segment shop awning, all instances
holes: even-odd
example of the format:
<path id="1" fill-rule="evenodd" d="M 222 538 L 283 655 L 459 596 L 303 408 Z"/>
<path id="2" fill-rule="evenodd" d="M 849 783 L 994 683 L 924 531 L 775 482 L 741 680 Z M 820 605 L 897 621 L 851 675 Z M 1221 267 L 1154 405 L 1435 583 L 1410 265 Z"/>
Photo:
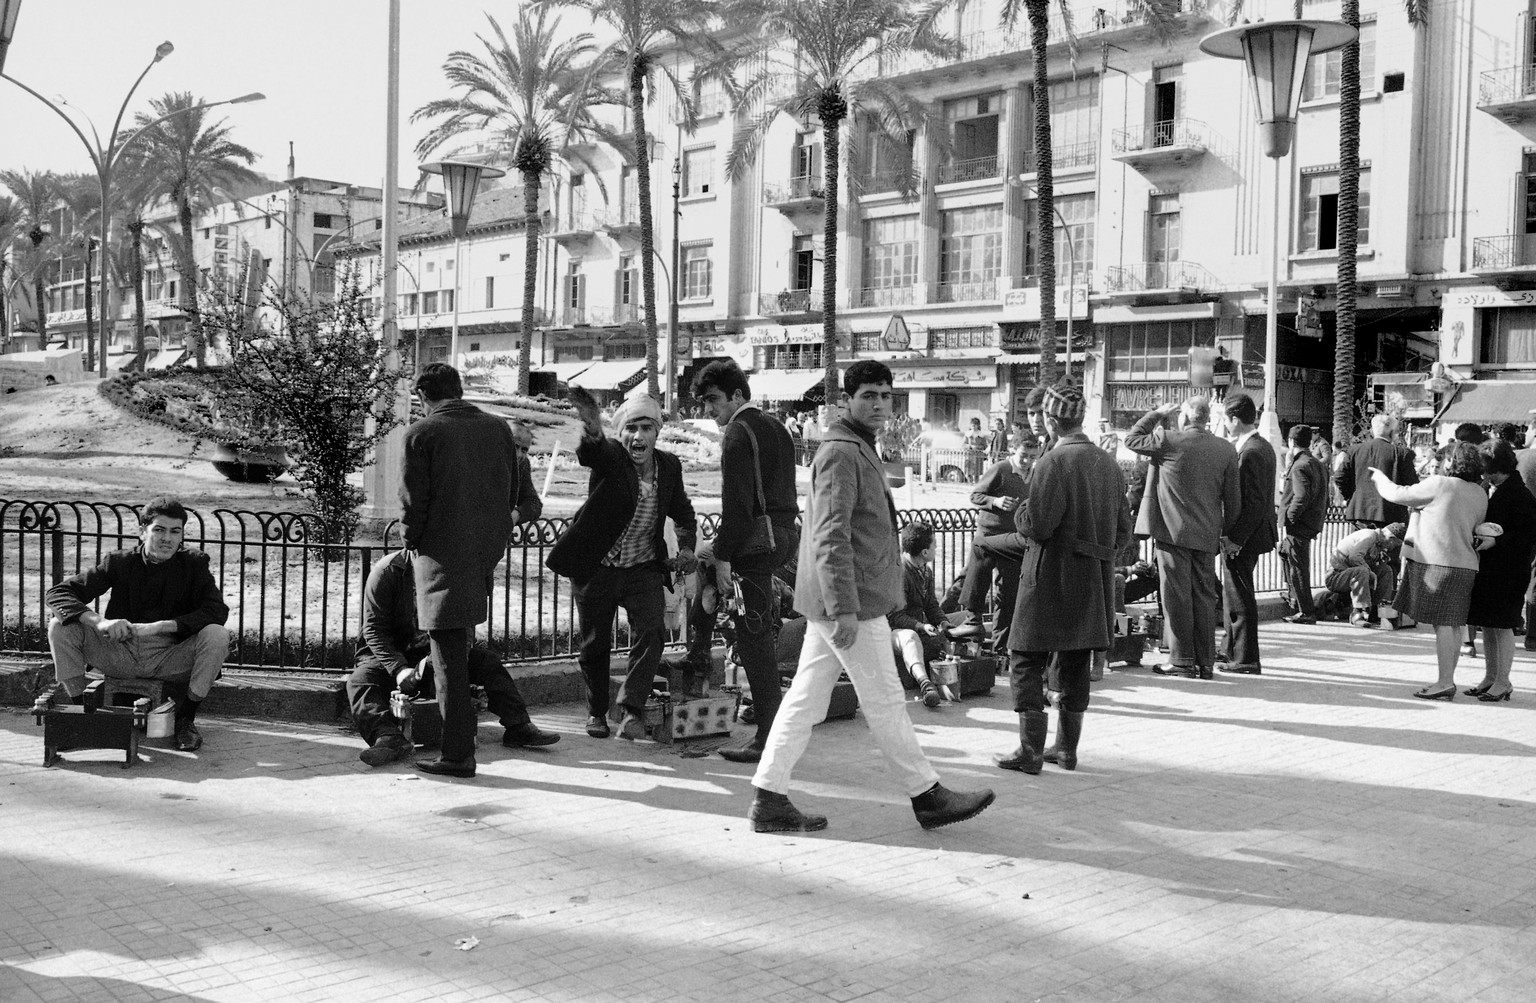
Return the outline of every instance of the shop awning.
<path id="1" fill-rule="evenodd" d="M 558 382 L 569 383 L 572 378 L 591 368 L 594 364 L 589 360 L 583 361 L 547 364 L 533 371 L 553 374 Z"/>
<path id="2" fill-rule="evenodd" d="M 1027 353 L 1025 354 L 1004 354 L 999 356 L 994 360 L 996 365 L 1031 365 L 1039 363 L 1041 356 L 1037 353 Z"/>
<path id="3" fill-rule="evenodd" d="M 748 374 L 753 399 L 768 401 L 795 401 L 801 399 L 813 388 L 824 380 L 825 369 L 805 370 L 775 370 L 769 369 Z"/>
<path id="4" fill-rule="evenodd" d="M 583 387 L 590 390 L 624 390 L 634 385 L 638 376 L 645 370 L 645 359 L 627 359 L 593 363 L 588 369 L 576 376 L 565 380 L 570 385 Z"/>
<path id="5" fill-rule="evenodd" d="M 1487 424 L 1507 422 L 1524 423 L 1530 419 L 1532 410 L 1536 410 L 1536 381 L 1514 381 L 1491 380 L 1487 381 L 1471 381 L 1461 384 L 1454 401 L 1441 417 L 1442 422 L 1472 422 Z"/>

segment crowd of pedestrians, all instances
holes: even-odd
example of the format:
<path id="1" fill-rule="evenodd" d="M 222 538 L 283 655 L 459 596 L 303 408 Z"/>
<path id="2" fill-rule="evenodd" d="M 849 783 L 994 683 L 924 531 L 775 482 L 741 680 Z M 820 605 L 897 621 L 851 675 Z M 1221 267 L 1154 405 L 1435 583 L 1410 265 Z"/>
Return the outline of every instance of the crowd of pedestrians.
<path id="1" fill-rule="evenodd" d="M 1453 700 L 1462 652 L 1481 631 L 1486 662 L 1483 680 L 1463 692 L 1486 702 L 1510 701 L 1514 636 L 1524 627 L 1536 585 L 1536 448 L 1519 449 L 1508 429 L 1492 439 L 1475 425 L 1459 428 L 1428 471 L 1400 441 L 1390 416 L 1376 416 L 1368 439 L 1335 452 L 1306 425 L 1291 429 L 1283 458 L 1258 434 L 1258 405 L 1245 391 L 1227 392 L 1214 429 L 1211 403 L 1202 396 L 1165 404 L 1140 417 L 1124 441 L 1138 462 L 1126 467 L 1084 433 L 1082 391 L 1069 383 L 1037 388 L 1026 397 L 1024 421 L 972 424 L 986 466 L 975 471 L 976 531 L 960 592 L 960 610 L 946 617 L 939 608 L 933 579 L 934 529 L 920 522 L 900 526 L 879 445 L 892 417 L 892 374 L 881 362 L 853 362 L 843 373 L 842 414 L 823 432 L 803 495 L 797 489 L 793 433 L 754 401 L 746 373 L 724 361 L 703 367 L 692 388 L 702 407 L 722 430 L 722 511 L 715 539 L 698 548 L 697 522 L 679 458 L 656 445 L 664 419 L 660 404 L 644 394 L 628 397 L 613 415 L 611 435 L 596 404 L 583 390 L 570 392 L 583 433 L 575 455 L 590 471 L 587 498 L 549 552 L 547 568 L 572 582 L 591 737 L 638 740 L 664 648 L 663 591 L 696 570 L 690 666 L 707 672 L 708 646 L 722 611 L 752 695 L 756 732 L 719 753 L 734 763 L 756 764 L 748 813 L 755 832 L 815 831 L 828 819 L 802 811 L 788 800 L 794 771 L 841 678 L 855 689 L 873 739 L 920 825 L 934 829 L 976 816 L 994 801 L 993 791 L 946 789 L 921 747 L 906 711 L 903 676 L 928 708 L 956 698 L 929 669 L 946 635 L 979 637 L 1006 657 L 1019 744 L 997 758 L 997 766 L 1038 774 L 1047 762 L 1075 770 L 1092 683 L 1100 674 L 1125 602 L 1159 591 L 1168 661 L 1152 668 L 1160 676 L 1260 675 L 1263 670 L 1254 570 L 1261 555 L 1278 549 L 1294 611 L 1287 621 L 1304 627 L 1342 606 L 1353 625 L 1378 627 L 1384 614 L 1433 627 L 1439 677 L 1413 694 L 1427 700 Z M 473 636 L 486 617 L 491 579 L 514 526 L 539 516 L 527 455 L 528 433 L 465 402 L 458 373 L 449 365 L 427 365 L 413 384 L 425 414 L 406 433 L 401 498 L 405 548 L 383 556 L 368 574 L 358 664 L 346 688 L 370 767 L 412 757 L 390 705 L 393 696 L 434 692 L 443 720 L 441 757 L 415 766 L 430 774 L 475 777 L 475 712 L 470 687 L 478 683 L 501 722 L 504 746 L 547 747 L 560 739 L 533 722 L 510 674 Z M 180 545 L 187 511 L 172 497 L 150 502 L 137 547 L 60 581 L 49 592 L 56 698 L 79 701 L 88 666 L 118 677 L 161 679 L 174 687 L 177 747 L 195 751 L 203 743 L 194 723 L 227 652 L 229 609 L 213 583 L 206 556 Z M 1354 529 L 1330 553 L 1320 603 L 1312 590 L 1312 548 L 1331 500 L 1341 500 Z M 776 638 L 790 612 L 803 619 L 798 661 L 787 692 L 781 692 Z M 623 608 L 634 638 L 617 692 L 609 692 L 612 621 Z M 1049 694 L 1057 694 L 1056 743 L 1047 749 Z M 1137 562 L 1138 539 L 1151 539 L 1155 565 Z M 90 608 L 109 592 L 105 615 Z M 1523 445 L 1536 447 L 1536 419 Z"/>

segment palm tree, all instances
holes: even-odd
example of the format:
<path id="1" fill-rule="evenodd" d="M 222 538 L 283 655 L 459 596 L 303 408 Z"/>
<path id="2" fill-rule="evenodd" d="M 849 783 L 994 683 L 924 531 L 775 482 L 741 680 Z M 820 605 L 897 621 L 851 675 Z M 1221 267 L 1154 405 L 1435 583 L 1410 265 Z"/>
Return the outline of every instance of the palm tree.
<path id="1" fill-rule="evenodd" d="M 752 24 L 754 37 L 733 56 L 734 63 L 752 68 L 748 79 L 736 81 L 738 126 L 726 162 L 727 176 L 734 179 L 751 171 L 768 130 L 781 114 L 803 119 L 814 113 L 822 126 L 824 149 L 823 205 L 823 343 L 826 402 L 836 401 L 839 388 L 836 354 L 837 229 L 840 200 L 840 171 L 844 157 L 856 154 L 856 144 L 850 142 L 844 154 L 844 130 L 867 123 L 894 147 L 905 148 L 908 134 L 925 121 L 920 103 L 882 77 L 882 62 L 908 52 L 954 56 L 959 44 L 935 30 L 942 4 L 916 11 L 907 0 L 746 0 L 732 13 L 732 23 Z"/>
<path id="2" fill-rule="evenodd" d="M 1347 439 L 1353 429 L 1357 319 L 1357 268 L 1359 205 L 1360 93 L 1358 37 L 1342 50 L 1340 63 L 1339 146 L 1339 172 L 1334 381 L 1332 418 L 1335 440 Z M 1419 25 L 1426 21 L 1428 0 L 1404 0 L 1405 15 L 1410 25 Z M 1341 20 L 1358 31 L 1360 24 L 1360 0 L 1342 0 Z"/>
<path id="3" fill-rule="evenodd" d="M 208 109 L 196 107 L 204 101 L 189 92 L 168 92 L 161 98 L 151 100 L 152 112 L 136 115 L 136 128 L 152 127 L 142 137 L 144 161 L 155 166 L 158 190 L 178 207 L 179 239 L 171 241 L 181 279 L 180 305 L 191 324 L 193 356 L 201 366 L 205 351 L 197 300 L 199 274 L 194 253 L 194 221 L 197 212 L 216 204 L 213 188 L 235 188 L 261 179 L 250 167 L 257 160 L 256 153 L 230 139 L 231 128 L 221 119 L 210 123 Z"/>
<path id="4" fill-rule="evenodd" d="M 588 163 L 576 144 L 604 133 L 591 116 L 590 107 L 603 102 L 606 92 L 594 90 L 585 70 L 598 50 L 589 33 L 562 40 L 559 18 L 549 21 L 545 7 L 536 12 L 521 10 L 511 41 L 493 16 L 487 15 L 494 37 L 478 36 L 485 56 L 462 50 L 451 53 L 442 68 L 456 97 L 429 101 L 411 115 L 412 122 L 441 117 L 416 146 L 417 155 L 425 157 L 454 139 L 492 143 L 522 176 L 525 214 L 525 267 L 517 383 L 519 394 L 528 394 L 537 279 L 540 220 L 538 208 L 542 181 L 559 157 Z"/>
<path id="5" fill-rule="evenodd" d="M 72 266 L 79 264 L 84 266 L 84 323 L 85 365 L 87 370 L 96 371 L 96 330 L 93 307 L 95 286 L 92 279 L 101 215 L 100 185 L 97 176 L 84 174 L 70 174 L 58 177 L 58 195 L 70 214 L 70 231 L 59 235 L 60 263 Z"/>
<path id="6" fill-rule="evenodd" d="M 713 53 L 719 46 L 708 33 L 716 22 L 720 5 L 712 0 L 540 0 L 543 5 L 568 6 L 586 11 L 595 23 L 603 23 L 616 37 L 591 68 L 594 80 L 610 66 L 622 65 L 631 121 L 640 214 L 642 289 L 646 330 L 646 363 L 648 392 L 654 397 L 660 397 L 654 268 L 654 232 L 650 180 L 651 141 L 645 126 L 646 89 L 656 72 L 665 76 L 690 120 L 692 104 L 671 67 L 659 57 L 682 50 L 699 54 Z"/>
<path id="7" fill-rule="evenodd" d="M 1020 12 L 1025 13 L 1030 29 L 1033 67 L 1034 157 L 1036 176 L 1036 224 L 1038 229 L 1039 289 L 1041 307 L 1040 336 L 1040 383 L 1048 385 L 1056 381 L 1055 292 L 1056 268 L 1055 243 L 1054 172 L 1049 100 L 1050 79 L 1048 61 L 1051 0 L 1004 0 L 1001 16 L 1002 27 L 1010 31 L 1015 28 Z M 1179 6 L 1162 0 L 1128 0 L 1129 13 L 1152 27 L 1161 39 L 1169 36 Z M 1075 60 L 1076 48 L 1072 9 L 1066 0 L 1056 0 L 1071 55 Z"/>
<path id="8" fill-rule="evenodd" d="M 15 200 L 8 196 L 0 196 L 0 354 L 9 348 L 10 334 L 9 323 L 10 305 L 7 290 L 6 273 L 11 270 L 10 253 L 13 245 L 19 236 L 18 223 L 21 215 Z"/>
<path id="9" fill-rule="evenodd" d="M 15 198 L 19 213 L 16 226 L 30 245 L 21 256 L 18 273 L 31 276 L 40 348 L 45 346 L 47 338 L 46 317 L 46 290 L 49 269 L 41 246 L 50 238 L 49 219 L 58 202 L 58 185 L 56 176 L 50 172 L 0 171 L 0 182 Z"/>

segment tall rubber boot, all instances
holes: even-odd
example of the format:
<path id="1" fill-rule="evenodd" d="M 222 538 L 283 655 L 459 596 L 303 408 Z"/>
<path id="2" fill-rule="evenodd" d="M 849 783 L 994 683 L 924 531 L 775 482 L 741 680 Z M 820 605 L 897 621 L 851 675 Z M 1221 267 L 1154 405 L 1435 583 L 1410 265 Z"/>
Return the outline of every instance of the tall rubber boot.
<path id="1" fill-rule="evenodd" d="M 1059 749 L 1056 761 L 1064 770 L 1075 770 L 1077 765 L 1077 751 L 1084 713 L 1058 710 L 1058 743 Z"/>
<path id="2" fill-rule="evenodd" d="M 1019 747 L 1011 753 L 995 758 L 996 765 L 1001 768 L 1036 775 L 1042 771 L 1044 761 L 1042 757 L 1048 726 L 1047 714 L 1042 710 L 1019 713 L 1021 743 Z"/>

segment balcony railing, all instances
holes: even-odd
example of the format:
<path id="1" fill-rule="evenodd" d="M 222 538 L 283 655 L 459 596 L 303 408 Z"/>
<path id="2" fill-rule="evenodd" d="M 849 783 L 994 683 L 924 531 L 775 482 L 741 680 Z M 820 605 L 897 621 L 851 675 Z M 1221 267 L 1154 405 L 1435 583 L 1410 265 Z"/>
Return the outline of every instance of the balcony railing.
<path id="1" fill-rule="evenodd" d="M 786 290 L 775 293 L 765 293 L 760 296 L 759 313 L 766 316 L 818 313 L 822 311 L 824 300 L 823 292 L 819 289 L 801 289 L 797 290 Z"/>
<path id="2" fill-rule="evenodd" d="M 911 284 L 893 286 L 865 288 L 857 291 L 855 297 L 857 307 L 887 307 L 912 305 L 916 302 L 915 287 Z"/>
<path id="3" fill-rule="evenodd" d="M 1001 281 L 998 277 L 978 280 L 938 284 L 935 302 L 944 303 L 976 302 L 1000 299 L 1000 287 Z"/>
<path id="4" fill-rule="evenodd" d="M 1497 271 L 1511 269 L 1523 264 L 1521 250 L 1523 235 L 1512 234 L 1483 238 L 1476 238 L 1473 243 L 1472 271 Z"/>
<path id="5" fill-rule="evenodd" d="M 640 225 L 640 213 L 638 204 L 617 208 L 598 211 L 592 214 L 592 220 L 595 228 L 618 232 L 637 230 Z"/>
<path id="6" fill-rule="evenodd" d="M 1177 119 L 1151 123 L 1143 128 L 1115 129 L 1112 135 L 1112 151 L 1119 154 L 1141 150 L 1174 147 L 1204 147 L 1208 144 L 1209 128 L 1205 123 L 1191 119 Z"/>
<path id="7" fill-rule="evenodd" d="M 621 325 L 639 323 L 644 321 L 645 317 L 644 305 L 639 303 L 624 303 L 614 305 L 612 312 L 613 323 Z"/>
<path id="8" fill-rule="evenodd" d="M 864 188 L 866 194 L 889 192 L 899 190 L 904 175 L 910 178 L 910 182 L 914 191 L 920 191 L 924 183 L 923 175 L 918 172 L 907 173 L 894 169 L 885 169 L 871 172 L 867 175 Z"/>
<path id="9" fill-rule="evenodd" d="M 614 309 L 599 307 L 574 307 L 566 306 L 559 309 L 558 317 L 560 326 L 570 327 L 577 326 L 610 326 L 616 323 Z"/>
<path id="10" fill-rule="evenodd" d="M 999 175 L 999 159 L 997 154 L 987 156 L 957 160 L 940 166 L 938 179 L 939 183 L 951 183 L 990 179 L 996 179 Z"/>
<path id="11" fill-rule="evenodd" d="M 1493 106 L 1526 101 L 1536 101 L 1536 65 L 1510 66 L 1481 73 L 1478 106 Z"/>
<path id="12" fill-rule="evenodd" d="M 559 218 L 551 229 L 550 235 L 556 237 L 592 234 L 597 227 L 592 213 L 585 210 L 568 213 Z"/>
<path id="13" fill-rule="evenodd" d="M 786 182 L 764 184 L 763 199 L 766 204 L 773 206 L 822 200 L 824 196 L 823 182 L 821 176 L 794 176 Z"/>
<path id="14" fill-rule="evenodd" d="M 1053 168 L 1057 171 L 1094 167 L 1097 159 L 1098 145 L 1097 140 L 1086 140 L 1081 142 L 1057 144 L 1053 142 L 1052 151 Z M 1022 166 L 1023 172 L 1032 173 L 1037 170 L 1035 152 L 1032 150 L 1025 153 Z"/>
<path id="15" fill-rule="evenodd" d="M 1112 293 L 1182 289 L 1211 290 L 1220 287 L 1219 279 L 1204 266 L 1192 261 L 1174 261 L 1170 262 L 1147 262 L 1126 266 L 1112 266 L 1106 269 L 1105 291 Z"/>

